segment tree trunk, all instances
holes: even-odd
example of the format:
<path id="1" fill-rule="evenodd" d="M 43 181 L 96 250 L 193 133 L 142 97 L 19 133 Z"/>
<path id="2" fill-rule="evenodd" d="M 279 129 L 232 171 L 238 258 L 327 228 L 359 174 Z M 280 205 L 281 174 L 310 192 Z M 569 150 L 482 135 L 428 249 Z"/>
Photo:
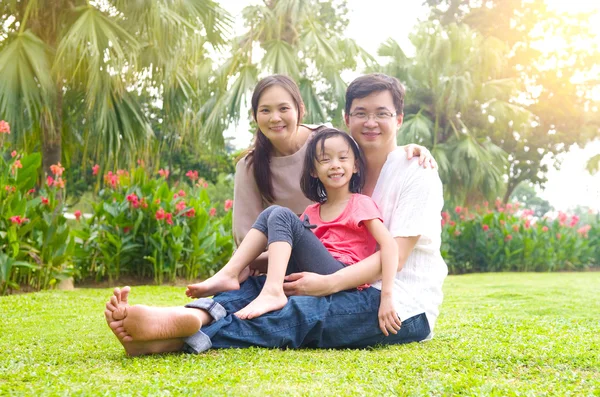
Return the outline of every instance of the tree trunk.
<path id="1" fill-rule="evenodd" d="M 43 111 L 40 119 L 41 127 L 42 149 L 42 163 L 45 176 L 51 175 L 50 166 L 59 163 L 62 157 L 62 147 L 61 143 L 62 135 L 62 104 L 63 96 L 62 87 L 58 85 L 56 95 L 55 109 Z"/>

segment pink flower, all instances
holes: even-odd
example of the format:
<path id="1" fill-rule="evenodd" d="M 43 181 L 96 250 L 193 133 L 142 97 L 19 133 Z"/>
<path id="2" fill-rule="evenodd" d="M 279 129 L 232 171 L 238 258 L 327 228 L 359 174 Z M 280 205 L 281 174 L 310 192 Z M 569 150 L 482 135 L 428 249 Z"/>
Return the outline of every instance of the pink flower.
<path id="1" fill-rule="evenodd" d="M 573 215 L 571 219 L 570 226 L 571 227 L 575 226 L 578 223 L 580 219 L 577 215 Z"/>
<path id="2" fill-rule="evenodd" d="M 460 206 L 456 206 L 455 209 L 455 211 L 458 215 L 462 210 L 462 208 Z"/>
<path id="3" fill-rule="evenodd" d="M 118 169 L 116 174 L 119 176 L 127 176 L 129 175 L 128 171 L 122 169 Z"/>
<path id="4" fill-rule="evenodd" d="M 217 211 L 216 208 L 214 208 L 214 207 L 210 209 L 209 214 L 212 218 L 213 217 L 215 216 Z"/>
<path id="5" fill-rule="evenodd" d="M 462 233 L 458 230 L 455 230 L 454 233 L 455 236 L 458 236 Z"/>
<path id="6" fill-rule="evenodd" d="M 177 193 L 179 197 L 185 197 L 186 195 L 185 191 L 181 190 Z"/>
<path id="7" fill-rule="evenodd" d="M 561 239 L 561 235 L 562 234 L 558 233 L 556 234 L 556 238 L 560 240 Z"/>
<path id="8" fill-rule="evenodd" d="M 55 165 L 51 165 L 50 168 L 51 172 L 56 176 L 61 176 L 66 168 L 62 167 L 60 162 L 59 162 Z"/>
<path id="9" fill-rule="evenodd" d="M 138 159 L 137 162 L 138 166 L 143 167 L 145 166 L 145 164 L 144 160 L 140 159 Z"/>
<path id="10" fill-rule="evenodd" d="M 2 120 L 0 122 L 0 134 L 10 134 L 10 126 L 6 121 Z"/>
<path id="11" fill-rule="evenodd" d="M 185 175 L 190 178 L 191 181 L 193 182 L 197 180 L 198 180 L 198 171 L 195 171 L 189 170 Z"/>
<path id="12" fill-rule="evenodd" d="M 177 212 L 179 212 L 183 211 L 184 208 L 185 210 L 186 205 L 185 201 L 182 200 L 177 203 L 175 207 Z"/>
<path id="13" fill-rule="evenodd" d="M 15 186 L 7 185 L 5 187 L 5 191 L 9 193 L 14 192 L 16 191 L 16 187 Z"/>
<path id="14" fill-rule="evenodd" d="M 453 221 L 450 221 L 449 224 L 450 226 L 454 226 L 457 224 Z"/>
<path id="15" fill-rule="evenodd" d="M 65 186 L 65 180 L 64 180 L 60 177 L 54 181 L 54 186 L 60 188 L 64 188 Z"/>
<path id="16" fill-rule="evenodd" d="M 547 226 L 543 226 L 542 229 L 543 232 L 547 232 L 549 230 Z"/>
<path id="17" fill-rule="evenodd" d="M 506 234 L 505 241 L 511 241 L 513 239 L 512 235 L 508 234 L 507 236 Z"/>
<path id="18" fill-rule="evenodd" d="M 512 229 L 516 232 L 520 231 L 519 230 L 519 225 L 516 225 L 516 224 L 512 226 Z"/>
<path id="19" fill-rule="evenodd" d="M 524 227 L 527 229 L 529 229 L 531 225 L 531 222 L 528 218 L 525 222 Z"/>
<path id="20" fill-rule="evenodd" d="M 208 183 L 203 179 L 202 178 L 198 181 L 197 186 L 201 187 L 205 189 L 208 187 Z"/>
<path id="21" fill-rule="evenodd" d="M 196 209 L 192 208 L 191 209 L 187 211 L 185 215 L 188 217 L 194 217 L 196 213 L 195 214 L 195 210 Z"/>
<path id="22" fill-rule="evenodd" d="M 489 230 L 489 226 L 485 224 L 483 225 L 482 226 L 483 231 L 487 231 Z"/>
<path id="23" fill-rule="evenodd" d="M 506 209 L 510 211 L 510 209 L 511 211 L 513 207 L 511 203 L 507 203 L 506 208 Z"/>
<path id="24" fill-rule="evenodd" d="M 445 219 L 441 219 L 441 224 L 443 227 L 446 223 L 446 220 Z"/>
<path id="25" fill-rule="evenodd" d="M 80 210 L 76 210 L 74 213 L 74 215 L 77 221 L 79 221 L 82 215 L 81 211 Z"/>
<path id="26" fill-rule="evenodd" d="M 226 199 L 224 203 L 224 210 L 227 212 L 232 208 L 233 204 L 233 200 L 229 199 Z"/>
<path id="27" fill-rule="evenodd" d="M 112 173 L 114 172 L 110 171 L 104 176 L 104 179 L 105 183 L 109 185 L 113 188 L 115 188 L 117 187 L 119 183 L 119 179 L 118 175 Z"/>
<path id="28" fill-rule="evenodd" d="M 501 225 L 505 225 L 505 221 L 504 220 L 500 220 L 499 222 Z"/>
<path id="29" fill-rule="evenodd" d="M 585 237 L 587 237 L 589 230 L 591 229 L 591 225 L 586 225 L 581 227 L 576 231 L 579 233 L 579 234 Z"/>
<path id="30" fill-rule="evenodd" d="M 51 176 L 47 176 L 47 184 L 48 186 L 52 186 L 54 184 L 54 180 Z"/>
<path id="31" fill-rule="evenodd" d="M 160 176 L 164 177 L 165 179 L 168 178 L 169 174 L 169 171 L 165 169 L 160 169 L 158 172 Z"/>
<path id="32" fill-rule="evenodd" d="M 173 225 L 172 214 L 170 213 L 166 213 L 165 217 L 166 221 L 167 224 L 172 225 Z"/>
<path id="33" fill-rule="evenodd" d="M 450 219 L 450 214 L 447 212 L 442 212 L 441 214 L 443 219 L 447 221 Z"/>
<path id="34" fill-rule="evenodd" d="M 11 153 L 11 157 L 13 158 L 17 156 L 17 154 L 18 154 L 16 150 L 13 150 Z"/>
<path id="35" fill-rule="evenodd" d="M 100 167 L 98 164 L 95 164 L 92 168 L 92 175 L 95 176 L 98 174 Z"/>

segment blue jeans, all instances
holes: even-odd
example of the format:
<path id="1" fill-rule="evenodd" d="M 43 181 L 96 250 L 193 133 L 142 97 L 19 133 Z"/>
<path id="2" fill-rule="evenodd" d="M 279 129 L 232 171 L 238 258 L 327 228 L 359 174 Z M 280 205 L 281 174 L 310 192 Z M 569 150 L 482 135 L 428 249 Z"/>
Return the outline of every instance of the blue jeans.
<path id="1" fill-rule="evenodd" d="M 384 336 L 378 326 L 378 311 L 380 300 L 380 291 L 372 287 L 361 291 L 344 291 L 325 297 L 297 296 L 291 297 L 283 309 L 265 314 L 252 320 L 241 320 L 232 314 L 251 302 L 260 293 L 265 281 L 265 276 L 250 278 L 240 286 L 240 290 L 224 292 L 212 298 L 201 298 L 185 306 L 207 310 L 215 318 L 214 322 L 202 328 L 199 332 L 185 339 L 184 351 L 191 353 L 199 353 L 210 348 L 243 348 L 253 346 L 275 348 L 363 348 L 368 346 L 406 343 L 423 340 L 430 334 L 430 328 L 424 313 L 404 320 L 400 331 L 395 335 Z"/>

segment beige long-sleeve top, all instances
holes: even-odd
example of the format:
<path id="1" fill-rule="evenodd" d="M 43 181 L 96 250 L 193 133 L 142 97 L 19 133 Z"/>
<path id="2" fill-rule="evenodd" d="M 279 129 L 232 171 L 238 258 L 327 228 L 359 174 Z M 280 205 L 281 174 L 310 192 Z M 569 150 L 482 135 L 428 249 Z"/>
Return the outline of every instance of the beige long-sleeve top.
<path id="1" fill-rule="evenodd" d="M 292 155 L 279 157 L 271 157 L 270 164 L 273 189 L 275 200 L 274 204 L 289 208 L 299 215 L 313 202 L 305 197 L 300 187 L 300 181 L 304 158 L 308 143 L 313 135 L 311 135 L 300 149 Z M 271 204 L 264 202 L 258 189 L 253 173 L 253 166 L 247 167 L 247 158 L 242 158 L 236 165 L 234 188 L 233 223 L 233 234 L 235 242 L 238 246 L 251 228 L 260 213 Z M 314 131 L 318 130 L 322 125 L 304 125 Z"/>

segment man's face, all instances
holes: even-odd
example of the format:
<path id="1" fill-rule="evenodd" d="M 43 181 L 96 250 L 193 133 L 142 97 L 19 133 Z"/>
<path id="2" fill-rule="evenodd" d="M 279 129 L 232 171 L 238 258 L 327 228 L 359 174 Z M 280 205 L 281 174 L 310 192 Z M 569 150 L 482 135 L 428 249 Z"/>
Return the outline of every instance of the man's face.
<path id="1" fill-rule="evenodd" d="M 387 91 L 375 92 L 363 98 L 357 98 L 353 100 L 350 109 L 350 114 L 345 115 L 346 124 L 352 136 L 357 142 L 365 153 L 376 152 L 381 153 L 386 155 L 395 149 L 396 145 L 396 133 L 402 122 L 403 115 L 396 115 L 396 111 L 391 93 Z M 389 118 L 381 117 L 376 117 L 376 115 L 384 115 L 387 113 L 393 115 Z M 352 115 L 363 113 L 361 118 Z M 364 114 L 369 115 L 364 118 Z"/>

